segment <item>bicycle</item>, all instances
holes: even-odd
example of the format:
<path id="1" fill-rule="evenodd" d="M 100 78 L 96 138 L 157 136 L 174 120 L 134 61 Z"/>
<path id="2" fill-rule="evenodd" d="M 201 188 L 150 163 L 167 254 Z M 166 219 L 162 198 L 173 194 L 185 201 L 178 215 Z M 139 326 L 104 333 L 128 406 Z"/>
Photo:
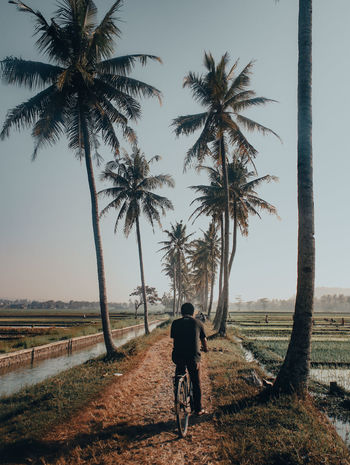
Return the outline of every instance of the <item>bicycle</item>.
<path id="1" fill-rule="evenodd" d="M 189 418 L 193 409 L 193 392 L 192 383 L 188 374 L 187 369 L 185 374 L 175 376 L 175 412 L 177 423 L 179 433 L 180 437 L 185 437 L 187 433 L 188 428 Z"/>

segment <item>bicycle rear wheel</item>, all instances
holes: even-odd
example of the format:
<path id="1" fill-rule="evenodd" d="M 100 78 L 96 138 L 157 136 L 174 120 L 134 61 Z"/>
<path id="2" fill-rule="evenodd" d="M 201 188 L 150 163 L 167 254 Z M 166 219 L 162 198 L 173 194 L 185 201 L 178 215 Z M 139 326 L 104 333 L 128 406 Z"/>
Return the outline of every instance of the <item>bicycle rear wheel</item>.
<path id="1" fill-rule="evenodd" d="M 175 404 L 176 419 L 180 437 L 185 437 L 187 433 L 190 411 L 189 392 L 189 388 L 186 376 L 182 376 L 184 377 L 179 378 L 176 389 Z"/>

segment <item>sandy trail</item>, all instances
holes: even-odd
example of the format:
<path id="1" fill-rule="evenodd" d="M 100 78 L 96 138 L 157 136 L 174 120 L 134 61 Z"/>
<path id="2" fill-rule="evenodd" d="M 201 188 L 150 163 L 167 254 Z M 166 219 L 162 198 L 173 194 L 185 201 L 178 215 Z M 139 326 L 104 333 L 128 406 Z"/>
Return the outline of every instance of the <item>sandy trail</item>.
<path id="1" fill-rule="evenodd" d="M 52 444 L 59 442 L 62 446 L 60 457 L 50 461 L 46 458 L 40 463 L 75 464 L 101 464 L 105 465 L 134 464 L 157 465 L 224 464 L 225 462 L 219 459 L 217 448 L 220 436 L 216 431 L 212 420 L 211 391 L 206 365 L 205 354 L 202 358 L 202 376 L 203 404 L 209 413 L 203 417 L 191 417 L 188 435 L 185 439 L 178 439 L 174 414 L 171 410 L 173 405 L 173 394 L 172 379 L 174 366 L 171 360 L 171 341 L 167 336 L 154 344 L 148 351 L 143 361 L 137 368 L 123 376 L 116 377 L 115 382 L 104 391 L 99 398 L 87 406 L 85 410 L 71 420 L 48 434 L 45 440 Z"/>

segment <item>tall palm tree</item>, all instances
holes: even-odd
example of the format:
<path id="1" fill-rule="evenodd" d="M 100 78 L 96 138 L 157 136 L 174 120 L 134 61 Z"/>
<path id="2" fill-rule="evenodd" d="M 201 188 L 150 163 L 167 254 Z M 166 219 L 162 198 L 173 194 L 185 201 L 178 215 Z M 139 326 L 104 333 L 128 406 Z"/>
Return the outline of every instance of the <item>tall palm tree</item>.
<path id="1" fill-rule="evenodd" d="M 188 241 L 192 234 L 186 234 L 186 227 L 181 220 L 173 225 L 171 224 L 170 230 L 164 230 L 168 237 L 168 240 L 159 242 L 164 246 L 159 250 L 164 252 L 163 259 L 172 258 L 174 265 L 174 272 L 177 294 L 176 313 L 178 314 L 181 303 L 184 296 L 183 289 L 183 271 L 186 267 L 186 255 L 189 251 L 189 245 Z"/>
<path id="2" fill-rule="evenodd" d="M 310 367 L 310 358 L 314 289 L 315 263 L 314 218 L 313 187 L 312 138 L 312 0 L 299 0 L 299 15 L 298 38 L 299 53 L 298 68 L 298 256 L 297 289 L 293 327 L 291 337 L 286 356 L 277 377 L 273 388 L 275 392 L 295 392 L 303 397 L 307 391 L 307 385 Z"/>
<path id="3" fill-rule="evenodd" d="M 257 195 L 256 189 L 264 182 L 277 181 L 276 177 L 269 175 L 256 178 L 256 171 L 249 171 L 247 159 L 242 161 L 237 152 L 232 155 L 232 161 L 227 166 L 229 186 L 229 198 L 230 216 L 233 221 L 233 240 L 229 263 L 229 273 L 230 275 L 237 246 L 237 230 L 239 229 L 242 235 L 246 236 L 248 233 L 249 215 L 256 215 L 261 219 L 260 212 L 264 211 L 273 214 L 277 215 L 277 211 L 275 207 Z M 220 212 L 220 208 L 224 196 L 223 177 L 220 169 L 204 166 L 201 168 L 206 170 L 209 176 L 210 185 L 191 186 L 197 193 L 202 194 L 193 202 L 200 202 L 194 213 L 201 214 L 215 211 Z M 219 302 L 214 322 L 215 329 L 219 329 L 221 325 L 226 324 L 226 321 L 222 322 L 225 317 L 220 304 L 220 295 Z"/>
<path id="4" fill-rule="evenodd" d="M 78 156 L 85 160 L 91 201 L 93 230 L 96 253 L 100 304 L 102 323 L 107 353 L 112 354 L 115 350 L 111 334 L 108 312 L 105 282 L 103 255 L 98 216 L 98 206 L 92 160 L 92 149 L 97 149 L 99 135 L 115 154 L 119 149 L 119 141 L 113 125 L 117 125 L 128 140 L 135 141 L 135 134 L 129 125 L 129 120 L 136 120 L 141 116 L 140 105 L 136 98 L 141 96 L 160 97 L 160 92 L 151 86 L 128 76 L 136 63 L 146 64 L 149 59 L 159 61 L 158 57 L 142 54 L 113 57 L 114 47 L 114 39 L 119 37 L 121 32 L 116 23 L 116 14 L 123 1 L 115 1 L 100 23 L 97 23 L 97 8 L 92 0 L 60 0 L 57 10 L 49 22 L 39 11 L 34 10 L 20 0 L 11 1 L 19 10 L 33 15 L 36 24 L 35 33 L 38 37 L 36 45 L 40 52 L 47 56 L 49 63 L 26 60 L 10 56 L 1 61 L 1 76 L 4 83 L 24 86 L 30 89 L 41 89 L 36 95 L 8 111 L 0 136 L 3 140 L 13 128 L 20 129 L 31 126 L 35 144 L 33 159 L 44 145 L 53 145 L 63 134 L 67 136 L 70 148 L 76 151 Z"/>
<path id="5" fill-rule="evenodd" d="M 202 162 L 207 155 L 212 155 L 210 144 L 216 141 L 219 151 L 219 160 L 222 168 L 224 187 L 224 213 L 223 294 L 223 306 L 224 322 L 227 318 L 229 301 L 229 288 L 228 284 L 229 272 L 229 198 L 227 168 L 227 159 L 225 151 L 226 137 L 234 147 L 239 150 L 242 156 L 252 160 L 258 152 L 248 141 L 241 129 L 241 126 L 248 130 L 257 130 L 263 134 L 272 133 L 276 135 L 272 130 L 242 115 L 243 110 L 272 101 L 263 97 L 256 97 L 254 92 L 249 88 L 252 65 L 251 61 L 240 73 L 236 74 L 237 60 L 231 68 L 227 69 L 229 58 L 226 52 L 217 64 L 210 53 L 204 53 L 204 65 L 207 72 L 203 75 L 198 75 L 190 71 L 184 81 L 184 87 L 190 87 L 194 98 L 206 109 L 203 113 L 177 117 L 173 122 L 176 135 L 184 134 L 189 135 L 201 128 L 201 132 L 197 140 L 187 153 L 185 160 L 185 168 L 195 160 Z M 224 335 L 226 331 L 226 323 L 220 327 L 220 334 Z"/>
<path id="6" fill-rule="evenodd" d="M 118 226 L 120 220 L 125 219 L 124 224 L 124 233 L 127 238 L 135 224 L 136 230 L 139 258 L 144 314 L 145 332 L 149 335 L 147 298 L 146 294 L 140 225 L 139 221 L 141 214 L 144 214 L 154 230 L 155 221 L 161 228 L 160 214 L 165 215 L 167 209 L 173 209 L 172 202 L 165 197 L 159 195 L 153 192 L 156 189 L 165 186 L 174 187 L 174 182 L 172 177 L 166 174 L 152 175 L 150 171 L 152 163 L 160 160 L 159 156 L 152 157 L 149 161 L 146 159 L 144 154 L 135 146 L 131 155 L 124 151 L 123 158 L 107 163 L 106 168 L 101 176 L 102 180 L 109 182 L 113 185 L 99 192 L 99 194 L 113 199 L 108 204 L 101 212 L 102 216 L 111 210 L 115 210 L 119 212 L 116 219 L 114 231 L 116 234 Z"/>

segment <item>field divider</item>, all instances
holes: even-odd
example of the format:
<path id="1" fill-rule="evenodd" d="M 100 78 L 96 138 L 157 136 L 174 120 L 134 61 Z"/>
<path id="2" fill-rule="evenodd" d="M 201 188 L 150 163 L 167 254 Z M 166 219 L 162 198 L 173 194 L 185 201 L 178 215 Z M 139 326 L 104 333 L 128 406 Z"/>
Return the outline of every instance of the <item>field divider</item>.
<path id="1" fill-rule="evenodd" d="M 0 369 L 7 368 L 13 365 L 23 364 L 27 362 L 34 363 L 34 361 L 52 357 L 58 354 L 65 352 L 68 354 L 72 353 L 74 350 L 90 346 L 103 341 L 103 332 L 99 332 L 94 334 L 72 338 L 51 343 L 27 349 L 16 351 L 12 353 L 0 355 Z M 113 336 L 127 332 L 132 330 L 136 330 L 145 325 L 142 322 L 141 324 L 115 329 L 111 331 Z M 163 320 L 159 319 L 150 322 L 150 324 L 157 323 Z"/>

